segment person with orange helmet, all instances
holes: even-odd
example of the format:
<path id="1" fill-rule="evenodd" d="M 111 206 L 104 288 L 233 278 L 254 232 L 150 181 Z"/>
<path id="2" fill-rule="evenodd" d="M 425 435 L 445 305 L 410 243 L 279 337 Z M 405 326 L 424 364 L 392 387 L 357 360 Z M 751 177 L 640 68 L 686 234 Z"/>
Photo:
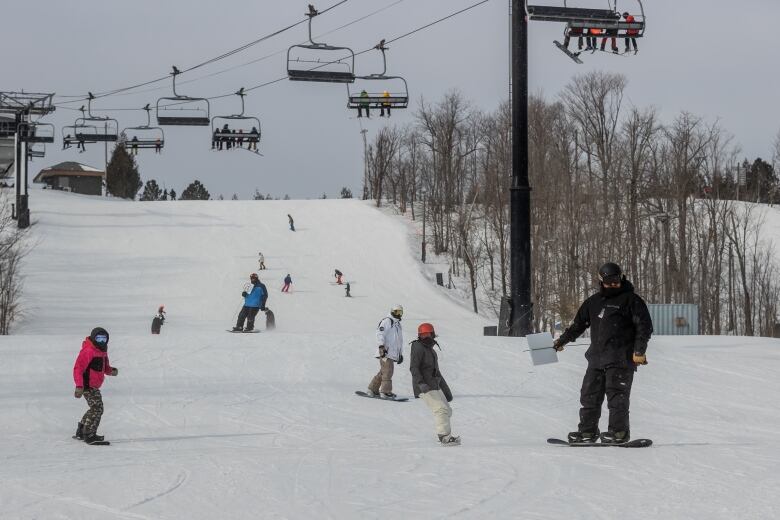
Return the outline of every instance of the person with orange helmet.
<path id="1" fill-rule="evenodd" d="M 437 345 L 435 331 L 433 325 L 429 323 L 422 323 L 418 328 L 418 337 L 411 345 L 410 368 L 412 376 L 412 384 L 415 398 L 422 398 L 433 414 L 436 431 L 440 442 L 444 445 L 460 445 L 460 437 L 452 436 L 450 420 L 453 411 L 448 403 L 452 400 L 452 394 L 444 378 L 439 369 L 438 357 L 433 347 Z"/>

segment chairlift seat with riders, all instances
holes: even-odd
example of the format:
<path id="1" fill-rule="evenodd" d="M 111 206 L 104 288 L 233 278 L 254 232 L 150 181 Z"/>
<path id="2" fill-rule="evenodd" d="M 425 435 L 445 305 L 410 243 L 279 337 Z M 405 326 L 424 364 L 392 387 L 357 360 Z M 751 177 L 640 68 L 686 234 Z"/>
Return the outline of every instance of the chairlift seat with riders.
<path id="1" fill-rule="evenodd" d="M 211 120 L 212 134 L 212 146 L 219 143 L 234 143 L 241 148 L 245 141 L 250 147 L 256 149 L 261 137 L 261 127 L 260 120 L 256 117 L 244 115 L 245 109 L 244 99 L 245 95 L 244 88 L 240 88 L 235 94 L 239 96 L 241 100 L 241 112 L 237 114 L 221 116 L 216 116 Z"/>
<path id="2" fill-rule="evenodd" d="M 386 56 L 385 52 L 388 48 L 384 44 L 384 39 L 374 48 L 381 51 L 383 62 L 383 69 L 381 73 L 364 76 L 356 76 L 357 82 L 351 89 L 347 85 L 348 95 L 348 109 L 379 108 L 404 109 L 408 107 L 409 101 L 408 83 L 402 76 L 387 76 Z M 377 87 L 371 87 L 367 84 L 368 89 L 363 88 L 363 81 L 376 83 Z"/>
<path id="3" fill-rule="evenodd" d="M 209 126 L 211 121 L 210 116 L 210 107 L 208 99 L 203 98 L 180 95 L 176 92 L 176 76 L 182 73 L 174 66 L 171 74 L 173 78 L 173 96 L 158 98 L 156 105 L 156 114 L 157 124 L 163 126 Z"/>
<path id="4" fill-rule="evenodd" d="M 126 140 L 125 148 L 136 149 L 155 149 L 160 150 L 164 147 L 165 141 L 164 132 L 162 128 L 150 125 L 150 115 L 151 109 L 149 103 L 143 108 L 147 115 L 147 124 L 138 126 L 125 128 L 122 132 Z"/>
<path id="5" fill-rule="evenodd" d="M 354 66 L 355 56 L 354 51 L 347 47 L 337 46 L 314 42 L 312 36 L 312 19 L 319 13 L 309 4 L 308 21 L 309 43 L 294 45 L 287 49 L 287 66 L 288 78 L 292 81 L 301 81 L 335 83 L 351 83 L 355 82 Z M 302 57 L 297 54 L 301 51 L 310 57 Z"/>
<path id="6" fill-rule="evenodd" d="M 99 141 L 94 137 L 99 133 L 97 126 L 84 123 L 73 123 L 75 124 L 62 127 L 63 149 L 65 149 L 78 144 L 87 144 L 96 143 Z"/>

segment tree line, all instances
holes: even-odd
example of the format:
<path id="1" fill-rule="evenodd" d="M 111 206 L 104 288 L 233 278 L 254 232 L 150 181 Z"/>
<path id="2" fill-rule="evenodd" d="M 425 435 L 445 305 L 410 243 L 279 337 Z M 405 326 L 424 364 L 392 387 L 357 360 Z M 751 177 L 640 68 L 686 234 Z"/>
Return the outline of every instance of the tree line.
<path id="1" fill-rule="evenodd" d="M 650 303 L 698 303 L 701 334 L 772 335 L 778 316 L 780 292 L 779 266 L 773 245 L 760 233 L 766 208 L 780 199 L 780 185 L 775 167 L 780 158 L 780 134 L 770 161 L 740 159 L 740 149 L 722 125 L 683 111 L 670 122 L 662 122 L 655 108 L 629 106 L 624 99 L 627 81 L 621 74 L 593 72 L 575 77 L 553 100 L 538 94 L 529 100 L 529 173 L 532 190 L 532 248 L 534 323 L 536 330 L 550 330 L 557 322 L 570 322 L 582 300 L 596 288 L 595 272 L 601 263 L 612 260 L 622 265 L 639 293 Z M 451 274 L 466 278 L 474 311 L 497 315 L 501 299 L 509 294 L 509 194 L 511 179 L 511 106 L 507 101 L 490 113 L 478 110 L 455 90 L 434 104 L 422 99 L 412 124 L 382 127 L 365 150 L 364 199 L 396 205 L 399 211 L 418 221 L 425 208 L 426 241 L 436 255 L 448 255 Z"/>

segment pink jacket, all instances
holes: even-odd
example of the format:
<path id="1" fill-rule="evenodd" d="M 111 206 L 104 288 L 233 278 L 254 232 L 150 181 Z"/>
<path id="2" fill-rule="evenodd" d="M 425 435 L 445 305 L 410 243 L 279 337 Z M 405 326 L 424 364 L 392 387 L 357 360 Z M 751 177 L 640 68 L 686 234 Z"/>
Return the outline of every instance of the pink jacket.
<path id="1" fill-rule="evenodd" d="M 110 374 L 112 370 L 109 361 L 107 353 L 100 350 L 92 343 L 88 336 L 83 342 L 81 350 L 76 360 L 73 371 L 73 376 L 76 387 L 97 389 L 101 387 L 104 380 L 105 374 Z"/>

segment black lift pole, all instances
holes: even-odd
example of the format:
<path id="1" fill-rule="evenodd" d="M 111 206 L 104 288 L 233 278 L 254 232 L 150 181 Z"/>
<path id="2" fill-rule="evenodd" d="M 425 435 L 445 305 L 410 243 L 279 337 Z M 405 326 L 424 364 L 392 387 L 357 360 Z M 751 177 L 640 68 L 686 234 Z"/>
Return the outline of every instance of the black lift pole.
<path id="1" fill-rule="evenodd" d="M 524 0 L 512 0 L 512 28 L 511 33 L 512 73 L 512 183 L 510 191 L 510 245 L 511 301 L 510 336 L 525 336 L 532 332 L 531 271 L 531 264 L 530 191 L 528 167 L 528 24 Z"/>

